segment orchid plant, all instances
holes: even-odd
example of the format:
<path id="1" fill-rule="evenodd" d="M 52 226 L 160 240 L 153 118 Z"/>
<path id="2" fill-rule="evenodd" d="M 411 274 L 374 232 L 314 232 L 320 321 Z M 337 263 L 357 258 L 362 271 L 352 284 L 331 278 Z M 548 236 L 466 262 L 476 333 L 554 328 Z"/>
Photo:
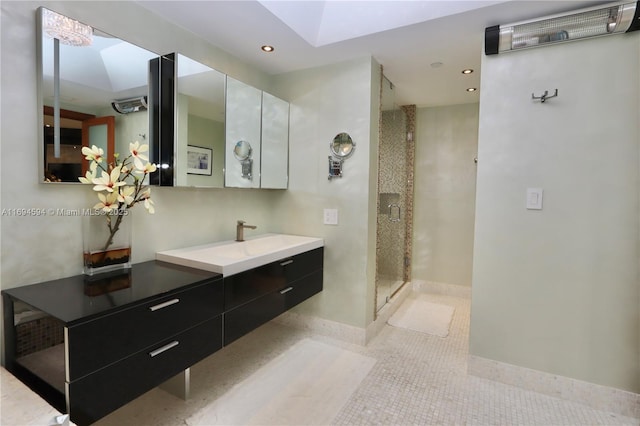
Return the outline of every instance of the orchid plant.
<path id="1" fill-rule="evenodd" d="M 112 243 L 114 236 L 119 229 L 122 220 L 128 209 L 141 202 L 151 215 L 155 212 L 154 204 L 150 197 L 151 189 L 144 184 L 148 174 L 157 170 L 156 165 L 148 161 L 147 153 L 149 149 L 148 145 L 137 142 L 129 143 L 129 155 L 121 161 L 118 153 L 114 154 L 114 163 L 106 163 L 103 149 L 96 146 L 81 148 L 86 160 L 90 161 L 89 169 L 83 177 L 79 177 L 79 181 L 86 184 L 93 184 L 93 190 L 97 192 L 99 202 L 92 207 L 99 211 L 105 215 L 109 232 L 109 236 L 104 246 L 105 252 Z M 117 218 L 113 222 L 112 217 Z"/>

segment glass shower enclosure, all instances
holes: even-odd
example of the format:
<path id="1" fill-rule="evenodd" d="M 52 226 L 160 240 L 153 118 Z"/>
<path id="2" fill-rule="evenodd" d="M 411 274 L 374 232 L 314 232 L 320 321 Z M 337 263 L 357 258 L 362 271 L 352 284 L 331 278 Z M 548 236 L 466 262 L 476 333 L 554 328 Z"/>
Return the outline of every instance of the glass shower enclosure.
<path id="1" fill-rule="evenodd" d="M 407 108 L 395 105 L 394 85 L 383 75 L 381 97 L 381 109 L 379 147 L 377 231 L 376 276 L 376 312 L 380 310 L 410 277 L 411 237 L 411 215 L 413 199 L 412 179 L 413 175 L 413 133 L 407 115 Z"/>

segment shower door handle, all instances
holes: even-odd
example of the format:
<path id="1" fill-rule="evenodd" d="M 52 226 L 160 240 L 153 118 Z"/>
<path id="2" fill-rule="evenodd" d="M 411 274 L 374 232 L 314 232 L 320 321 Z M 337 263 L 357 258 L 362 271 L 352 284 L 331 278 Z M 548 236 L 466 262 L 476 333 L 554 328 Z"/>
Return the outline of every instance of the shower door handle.
<path id="1" fill-rule="evenodd" d="M 389 221 L 392 222 L 400 222 L 401 218 L 401 209 L 399 205 L 397 204 L 390 204 L 388 205 L 389 211 L 388 215 L 389 217 Z M 393 215 L 394 209 L 397 209 L 397 215 L 395 218 Z"/>

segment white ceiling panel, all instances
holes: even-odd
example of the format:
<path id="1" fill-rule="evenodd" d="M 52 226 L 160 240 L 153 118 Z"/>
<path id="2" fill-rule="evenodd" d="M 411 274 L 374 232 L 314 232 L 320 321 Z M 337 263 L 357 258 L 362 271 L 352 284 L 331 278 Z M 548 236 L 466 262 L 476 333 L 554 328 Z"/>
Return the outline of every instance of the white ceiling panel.
<path id="1" fill-rule="evenodd" d="M 395 84 L 397 104 L 415 104 L 419 107 L 478 102 L 479 92 L 467 93 L 466 87 L 480 87 L 480 60 L 483 53 L 484 29 L 488 26 L 531 19 L 611 2 L 603 1 L 527 1 L 523 0 L 501 1 L 433 1 L 427 0 L 399 1 L 254 1 L 163 1 L 139 1 L 140 5 L 199 36 L 243 61 L 269 74 L 277 74 L 320 66 L 369 55 L 383 65 L 385 75 Z M 264 43 L 275 46 L 275 52 L 266 54 L 259 50 Z M 473 68 L 476 72 L 467 76 L 460 74 L 463 68 Z M 442 62 L 439 68 L 430 67 L 433 62 Z"/>

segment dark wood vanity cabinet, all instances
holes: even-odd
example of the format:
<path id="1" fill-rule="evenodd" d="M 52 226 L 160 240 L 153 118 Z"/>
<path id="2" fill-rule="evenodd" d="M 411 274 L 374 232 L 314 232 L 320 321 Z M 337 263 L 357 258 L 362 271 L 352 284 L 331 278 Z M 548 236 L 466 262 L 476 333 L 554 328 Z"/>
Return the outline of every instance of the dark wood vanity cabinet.
<path id="1" fill-rule="evenodd" d="M 323 290 L 323 247 L 224 278 L 225 305 L 224 324 L 224 345 L 228 344 L 317 293 Z"/>
<path id="2" fill-rule="evenodd" d="M 146 262 L 134 265 L 128 273 L 98 279 L 78 276 L 3 291 L 6 368 L 28 384 L 62 412 L 68 412 L 73 422 L 79 425 L 90 424 L 188 368 L 222 347 L 222 320 L 224 297 L 222 275 L 160 262 Z M 49 321 L 63 328 L 64 341 L 52 341 L 42 349 L 29 354 L 18 351 L 17 342 L 22 337 L 21 320 L 28 316 Z"/>
<path id="3" fill-rule="evenodd" d="M 95 277 L 76 276 L 2 291 L 5 345 L 5 367 L 62 412 L 69 413 L 72 421 L 80 426 L 92 423 L 169 379 L 240 337 L 322 290 L 323 282 L 323 247 L 224 278 L 219 274 L 158 261 L 135 264 L 128 273 Z"/>
<path id="4" fill-rule="evenodd" d="M 69 409 L 72 421 L 78 424 L 89 424 L 111 412 L 167 380 L 218 350 L 222 348 L 222 320 L 220 315 L 177 334 L 164 339 L 113 364 L 104 367 L 68 384 L 67 393 L 69 400 Z"/>
<path id="5" fill-rule="evenodd" d="M 73 324 L 67 327 L 67 339 L 69 361 L 68 374 L 71 381 L 81 378 L 101 368 L 142 350 L 156 346 L 186 330 L 215 317 L 220 317 L 223 311 L 222 296 L 222 284 L 218 278 L 215 284 L 207 283 L 188 288 L 181 291 L 176 291 L 162 297 L 143 302 L 111 314 Z"/>

